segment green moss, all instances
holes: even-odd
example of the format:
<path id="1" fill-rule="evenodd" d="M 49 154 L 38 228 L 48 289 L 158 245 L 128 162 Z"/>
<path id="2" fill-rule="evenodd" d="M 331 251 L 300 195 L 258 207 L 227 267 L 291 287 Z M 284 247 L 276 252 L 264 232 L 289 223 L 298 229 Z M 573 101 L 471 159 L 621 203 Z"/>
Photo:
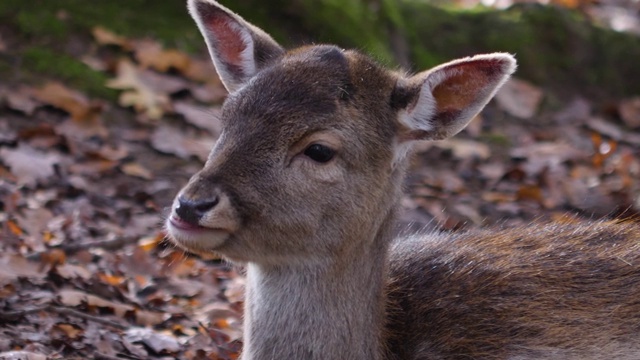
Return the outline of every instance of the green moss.
<path id="1" fill-rule="evenodd" d="M 484 134 L 481 134 L 479 138 L 480 138 L 480 142 L 506 148 L 511 147 L 512 143 L 511 145 L 509 138 L 503 134 L 497 133 L 488 133 Z"/>
<path id="2" fill-rule="evenodd" d="M 113 101 L 117 100 L 117 92 L 104 86 L 107 79 L 105 74 L 93 70 L 75 58 L 53 52 L 45 48 L 34 48 L 25 49 L 22 53 L 23 70 L 35 78 L 37 74 L 52 75 L 66 84 L 81 91 L 86 92 L 89 96 L 102 98 Z"/>
<path id="3" fill-rule="evenodd" d="M 54 1 L 42 0 L 25 1 L 21 0 L 1 0 L 0 5 L 0 19 L 3 23 L 15 26 L 22 34 L 39 37 L 42 43 L 54 45 L 56 41 L 64 40 L 72 34 L 87 33 L 91 28 L 100 25 L 117 33 L 129 37 L 140 37 L 149 36 L 164 42 L 167 46 L 176 47 L 186 51 L 201 49 L 201 39 L 187 12 L 184 1 L 115 0 L 91 2 L 84 0 L 58 0 Z"/>
<path id="4" fill-rule="evenodd" d="M 15 19 L 15 20 L 21 32 L 26 35 L 42 37 L 51 37 L 57 39 L 63 39 L 68 33 L 68 25 L 58 18 L 52 13 L 20 11 Z"/>

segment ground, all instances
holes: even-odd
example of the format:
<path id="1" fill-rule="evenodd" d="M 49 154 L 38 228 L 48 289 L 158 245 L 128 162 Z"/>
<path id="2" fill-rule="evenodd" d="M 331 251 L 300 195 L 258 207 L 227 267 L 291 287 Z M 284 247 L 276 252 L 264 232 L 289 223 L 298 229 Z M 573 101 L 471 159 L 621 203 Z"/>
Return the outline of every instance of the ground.
<path id="1" fill-rule="evenodd" d="M 217 260 L 192 257 L 164 242 L 163 220 L 177 190 L 200 168 L 220 130 L 215 118 L 226 94 L 206 56 L 200 37 L 184 11 L 182 1 L 155 2 L 115 0 L 93 8 L 73 0 L 50 2 L 2 2 L 0 10 L 0 184 L 0 359 L 234 359 L 242 346 L 240 339 L 243 279 L 240 271 Z M 595 62 L 621 61 L 618 67 L 609 65 L 607 72 L 583 72 L 588 79 L 577 81 L 574 73 L 546 82 L 542 73 L 558 71 L 548 58 L 539 64 L 529 57 L 548 52 L 533 45 L 526 53 L 514 51 L 523 67 L 467 129 L 451 140 L 420 144 L 413 158 L 398 231 L 462 231 L 477 227 L 513 226 L 532 221 L 564 221 L 568 218 L 635 217 L 640 210 L 640 104 L 638 92 L 615 81 L 635 62 L 615 54 Z M 411 34 L 434 31 L 388 1 L 371 1 L 369 8 L 350 2 L 349 19 L 358 19 L 376 3 L 390 16 L 378 18 L 389 27 L 375 34 L 389 40 L 366 46 L 380 59 L 422 66 L 457 55 L 457 50 L 417 51 Z M 467 24 L 488 22 L 507 30 L 509 21 L 516 23 L 518 8 L 483 18 L 485 11 L 463 13 Z M 588 33 L 598 39 L 629 39 L 633 36 L 587 25 L 580 19 L 580 26 L 567 34 Z M 344 29 L 327 30 L 318 37 L 346 37 L 343 47 L 372 40 L 345 25 Z M 295 19 L 290 24 L 267 29 L 283 39 L 290 30 L 303 28 L 312 37 L 314 21 L 299 25 Z M 268 27 L 271 10 L 254 15 L 262 27 Z M 460 30 L 455 48 L 463 48 L 471 32 Z M 539 41 L 552 49 L 561 29 Z M 491 35 L 478 52 L 492 46 L 506 30 Z M 304 1 L 283 9 L 285 15 L 305 10 Z M 440 15 L 444 28 L 454 26 L 448 11 Z M 335 2 L 325 1 L 330 6 L 321 16 L 335 16 Z M 250 7 L 251 1 L 244 1 L 237 11 Z M 374 21 L 360 25 L 365 28 L 377 25 Z M 562 12 L 567 19 L 579 16 Z M 576 45 L 575 49 L 598 52 Z M 536 14 L 552 10 L 541 7 Z"/>

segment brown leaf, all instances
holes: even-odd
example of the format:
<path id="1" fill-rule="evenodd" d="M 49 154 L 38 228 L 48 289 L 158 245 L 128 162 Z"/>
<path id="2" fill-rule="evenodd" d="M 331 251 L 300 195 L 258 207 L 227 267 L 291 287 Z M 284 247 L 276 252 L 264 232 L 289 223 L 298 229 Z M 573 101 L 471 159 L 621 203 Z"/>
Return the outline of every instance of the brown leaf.
<path id="1" fill-rule="evenodd" d="M 40 101 L 58 108 L 67 112 L 71 115 L 72 119 L 79 122 L 95 120 L 102 111 L 104 105 L 96 101 L 92 102 L 87 97 L 76 91 L 70 89 L 58 82 L 50 82 L 38 89 L 33 89 L 33 96 Z"/>
<path id="2" fill-rule="evenodd" d="M 469 159 L 476 158 L 482 160 L 486 160 L 492 155 L 489 146 L 484 143 L 476 141 L 464 139 L 451 138 L 433 143 L 433 145 L 439 148 L 451 150 L 454 156 L 459 159 Z"/>
<path id="3" fill-rule="evenodd" d="M 206 160 L 211 149 L 215 143 L 215 138 L 207 136 L 191 136 L 185 133 L 181 129 L 162 124 L 158 126 L 152 135 L 151 142 L 152 146 L 157 150 L 164 153 L 174 154 L 182 158 L 188 158 L 192 156 L 197 156 L 203 162 Z"/>
<path id="4" fill-rule="evenodd" d="M 157 354 L 164 352 L 176 352 L 180 350 L 180 345 L 175 337 L 160 333 L 148 328 L 130 328 L 125 333 L 125 338 L 131 342 L 142 342 Z"/>
<path id="5" fill-rule="evenodd" d="M 200 102 L 207 103 L 214 103 L 218 104 L 222 103 L 228 94 L 225 88 L 221 84 L 208 83 L 203 85 L 195 86 L 190 87 L 190 90 L 195 99 Z"/>
<path id="6" fill-rule="evenodd" d="M 19 277 L 32 278 L 36 278 L 38 279 L 43 278 L 47 275 L 42 270 L 40 263 L 30 261 L 19 255 L 11 254 L 4 254 L 0 259 L 0 284 L 5 284 Z"/>
<path id="7" fill-rule="evenodd" d="M 9 351 L 0 353 L 0 359 L 5 360 L 47 360 L 48 358 L 46 355 L 27 351 Z"/>
<path id="8" fill-rule="evenodd" d="M 85 303 L 89 306 L 105 308 L 111 309 L 116 315 L 122 318 L 129 314 L 133 314 L 137 324 L 149 326 L 156 325 L 166 320 L 170 316 L 164 313 L 141 310 L 136 310 L 132 305 L 124 304 L 112 301 L 80 291 L 74 290 L 61 290 L 58 294 L 58 298 L 61 303 L 67 306 L 75 307 Z"/>
<path id="9" fill-rule="evenodd" d="M 541 89 L 529 83 L 518 79 L 512 78 L 506 82 L 498 92 L 495 97 L 499 107 L 511 115 L 518 118 L 527 119 L 533 117 L 536 113 L 543 97 L 543 93 Z"/>
<path id="10" fill-rule="evenodd" d="M 34 100 L 31 95 L 32 91 L 24 87 L 18 89 L 13 91 L 8 91 L 5 96 L 6 102 L 8 107 L 14 110 L 20 111 L 27 115 L 33 115 L 35 109 L 41 105 L 40 103 Z"/>
<path id="11" fill-rule="evenodd" d="M 147 169 L 138 163 L 133 162 L 129 162 L 120 166 L 121 171 L 126 174 L 132 176 L 138 177 L 144 179 L 149 180 L 153 179 L 153 175 L 150 170 Z"/>
<path id="12" fill-rule="evenodd" d="M 50 335 L 54 338 L 59 338 L 63 337 L 72 340 L 77 340 L 84 334 L 84 330 L 77 325 L 68 323 L 57 323 L 52 327 L 50 331 Z"/>
<path id="13" fill-rule="evenodd" d="M 635 98 L 626 99 L 620 102 L 619 106 L 619 110 L 620 116 L 627 126 L 632 128 L 636 128 L 640 127 L 640 97 L 633 97 Z"/>
<path id="14" fill-rule="evenodd" d="M 105 45 L 114 45 L 119 46 L 126 50 L 131 50 L 132 46 L 131 41 L 110 31 L 105 28 L 100 26 L 97 26 L 92 29 L 92 34 L 98 44 Z"/>
<path id="15" fill-rule="evenodd" d="M 185 102 L 174 102 L 174 111 L 179 114 L 180 114 L 191 124 L 208 131 L 217 138 L 221 130 L 220 119 L 221 111 L 220 107 L 207 107 L 195 105 Z"/>
<path id="16" fill-rule="evenodd" d="M 35 185 L 37 181 L 46 179 L 54 175 L 54 170 L 53 166 L 61 162 L 60 158 L 54 153 L 44 153 L 36 150 L 22 142 L 18 147 L 14 149 L 4 148 L 0 149 L 0 158 L 11 170 L 12 174 L 18 178 L 18 182 L 22 184 Z"/>
<path id="17" fill-rule="evenodd" d="M 211 61 L 209 59 L 205 60 L 197 60 L 192 58 L 187 67 L 182 70 L 182 74 L 187 78 L 194 81 L 210 84 L 218 87 L 224 91 L 224 88 Z"/>
<path id="18" fill-rule="evenodd" d="M 126 90 L 120 96 L 119 103 L 123 106 L 132 106 L 137 112 L 142 113 L 152 119 L 159 119 L 164 113 L 169 105 L 169 99 L 167 94 L 159 92 L 148 84 L 144 82 L 140 75 L 140 70 L 130 61 L 125 59 L 120 61 L 118 65 L 117 77 L 108 81 L 106 86 L 115 89 Z"/>
<path id="19" fill-rule="evenodd" d="M 16 222 L 10 219 L 6 221 L 6 223 L 7 227 L 12 234 L 19 237 L 23 235 L 24 233 L 20 226 L 16 224 Z"/>
<path id="20" fill-rule="evenodd" d="M 152 68 L 161 72 L 166 72 L 172 68 L 182 72 L 189 66 L 191 60 L 188 55 L 174 49 L 165 50 L 159 42 L 151 40 L 141 40 L 136 42 L 136 45 L 134 53 L 136 58 L 143 68 Z"/>

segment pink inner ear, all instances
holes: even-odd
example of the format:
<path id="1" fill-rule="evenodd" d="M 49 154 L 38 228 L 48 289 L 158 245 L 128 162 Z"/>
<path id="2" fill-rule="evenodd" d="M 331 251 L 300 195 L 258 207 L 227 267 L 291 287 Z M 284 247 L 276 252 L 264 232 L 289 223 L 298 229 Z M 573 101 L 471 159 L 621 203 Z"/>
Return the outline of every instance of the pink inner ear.
<path id="1" fill-rule="evenodd" d="M 227 64 L 240 69 L 243 65 L 242 52 L 246 49 L 247 45 L 244 41 L 241 33 L 240 26 L 230 16 L 223 12 L 217 9 L 212 11 L 210 10 L 201 12 L 202 20 L 215 44 L 213 44 L 218 56 Z"/>
<path id="2" fill-rule="evenodd" d="M 436 100 L 438 114 L 456 114 L 468 107 L 485 96 L 486 89 L 500 79 L 504 71 L 504 63 L 499 59 L 483 59 L 453 64 L 441 70 L 445 73 L 445 79 L 433 89 L 433 95 Z"/>

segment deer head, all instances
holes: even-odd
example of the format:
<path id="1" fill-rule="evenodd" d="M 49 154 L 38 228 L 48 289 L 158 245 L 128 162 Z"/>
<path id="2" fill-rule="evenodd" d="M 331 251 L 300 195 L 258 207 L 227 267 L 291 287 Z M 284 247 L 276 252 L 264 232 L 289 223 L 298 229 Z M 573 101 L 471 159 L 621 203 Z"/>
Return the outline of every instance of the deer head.
<path id="1" fill-rule="evenodd" d="M 274 264 L 321 261 L 370 245 L 383 223 L 393 216 L 400 190 L 407 152 L 414 141 L 444 139 L 457 133 L 481 110 L 516 67 L 512 55 L 497 53 L 460 59 L 409 77 L 383 68 L 361 53 L 328 45 L 309 46 L 286 51 L 265 33 L 213 0 L 189 0 L 189 9 L 205 39 L 215 67 L 230 94 L 221 109 L 222 133 L 202 170 L 195 174 L 177 196 L 167 226 L 170 237 L 175 243 L 193 252 L 216 252 L 231 260 Z"/>

